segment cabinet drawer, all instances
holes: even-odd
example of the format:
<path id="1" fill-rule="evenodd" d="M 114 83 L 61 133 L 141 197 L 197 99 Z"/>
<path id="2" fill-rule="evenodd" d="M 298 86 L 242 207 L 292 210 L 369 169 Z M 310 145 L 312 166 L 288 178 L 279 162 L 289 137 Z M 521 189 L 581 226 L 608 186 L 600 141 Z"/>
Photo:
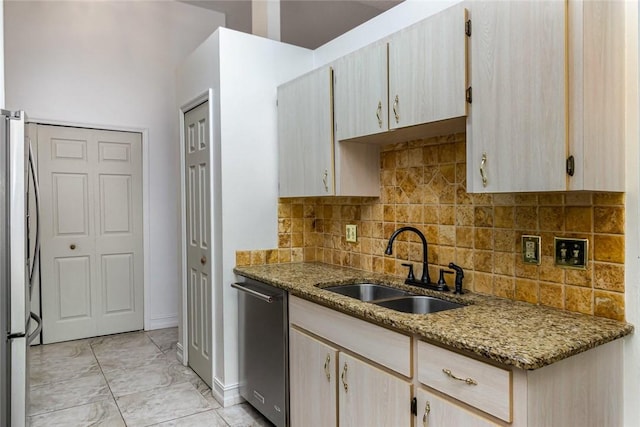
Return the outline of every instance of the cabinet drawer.
<path id="1" fill-rule="evenodd" d="M 293 324 L 377 363 L 407 377 L 411 377 L 411 338 L 407 336 L 367 322 L 291 295 L 289 301 L 289 322 Z"/>
<path id="2" fill-rule="evenodd" d="M 499 368 L 491 365 L 424 342 L 418 342 L 418 378 L 420 382 L 505 421 L 510 422 L 512 418 L 512 385 L 511 371 Z M 464 379 L 472 379 L 476 384 L 470 384 Z M 446 370 L 450 371 L 451 375 L 444 372 Z"/>

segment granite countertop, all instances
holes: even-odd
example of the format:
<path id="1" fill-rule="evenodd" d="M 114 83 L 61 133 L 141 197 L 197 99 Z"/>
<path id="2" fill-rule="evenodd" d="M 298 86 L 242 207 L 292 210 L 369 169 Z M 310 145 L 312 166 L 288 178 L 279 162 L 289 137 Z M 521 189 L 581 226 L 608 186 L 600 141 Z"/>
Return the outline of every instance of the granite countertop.
<path id="1" fill-rule="evenodd" d="M 529 370 L 537 369 L 632 333 L 634 328 L 631 324 L 495 297 L 471 293 L 457 295 L 428 290 L 405 285 L 402 279 L 392 276 L 318 263 L 293 263 L 235 267 L 234 272 L 239 275 L 261 281 L 286 290 L 291 294 L 392 329 L 407 334 L 414 334 L 428 341 L 439 343 L 466 352 L 470 352 L 503 364 Z M 423 315 L 404 313 L 381 307 L 322 289 L 332 285 L 364 282 L 383 283 L 419 294 L 434 296 L 468 305 L 462 308 Z"/>

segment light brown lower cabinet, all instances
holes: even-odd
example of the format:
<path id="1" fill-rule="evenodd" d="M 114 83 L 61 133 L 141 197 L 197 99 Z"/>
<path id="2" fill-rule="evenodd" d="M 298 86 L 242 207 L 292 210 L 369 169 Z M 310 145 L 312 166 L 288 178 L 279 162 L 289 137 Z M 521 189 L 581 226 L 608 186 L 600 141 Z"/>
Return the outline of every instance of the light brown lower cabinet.
<path id="1" fill-rule="evenodd" d="M 411 383 L 348 354 L 340 352 L 331 346 L 295 328 L 290 328 L 290 414 L 292 426 L 315 426 L 322 427 L 338 425 L 343 426 L 411 426 L 410 404 L 411 398 Z"/>
<path id="2" fill-rule="evenodd" d="M 454 426 L 467 427 L 496 427 L 498 425 L 458 404 L 449 399 L 443 398 L 428 390 L 420 388 L 416 392 L 417 402 L 417 427 L 450 427 Z"/>
<path id="3" fill-rule="evenodd" d="M 409 382 L 384 371 L 359 359 L 340 352 L 339 357 L 339 371 L 340 377 L 338 407 L 339 426 L 410 426 L 412 416 L 410 411 L 411 391 L 412 386 Z"/>
<path id="4" fill-rule="evenodd" d="M 290 418 L 292 426 L 329 426 L 336 425 L 337 419 L 337 362 L 338 350 L 296 329 L 291 328 L 289 335 L 290 353 L 289 357 L 290 381 Z"/>
<path id="5" fill-rule="evenodd" d="M 418 337 L 405 335 L 290 295 L 289 301 L 290 367 L 290 402 L 292 427 L 366 426 L 371 427 L 475 427 L 498 426 L 506 427 L 545 426 L 622 427 L 623 340 L 616 340 L 535 370 L 525 370 L 502 365 L 425 342 Z M 410 408 L 415 397 L 415 416 Z"/>

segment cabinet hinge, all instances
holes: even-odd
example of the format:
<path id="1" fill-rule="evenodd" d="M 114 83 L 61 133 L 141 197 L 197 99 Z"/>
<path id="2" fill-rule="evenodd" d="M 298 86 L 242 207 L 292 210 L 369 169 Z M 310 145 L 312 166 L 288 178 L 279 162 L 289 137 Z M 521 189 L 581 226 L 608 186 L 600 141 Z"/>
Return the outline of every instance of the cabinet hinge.
<path id="1" fill-rule="evenodd" d="M 472 102 L 472 87 L 470 86 L 466 89 L 465 93 L 466 97 L 466 103 L 467 101 L 470 105 Z"/>
<path id="2" fill-rule="evenodd" d="M 411 401 L 411 412 L 412 414 L 417 416 L 417 398 L 415 397 L 413 397 Z"/>
<path id="3" fill-rule="evenodd" d="M 575 160 L 573 155 L 571 155 L 567 158 L 566 163 L 566 172 L 569 176 L 573 176 L 575 172 Z"/>
<path id="4" fill-rule="evenodd" d="M 469 37 L 471 37 L 472 30 L 472 26 L 471 19 L 468 19 L 465 23 L 465 34 Z"/>

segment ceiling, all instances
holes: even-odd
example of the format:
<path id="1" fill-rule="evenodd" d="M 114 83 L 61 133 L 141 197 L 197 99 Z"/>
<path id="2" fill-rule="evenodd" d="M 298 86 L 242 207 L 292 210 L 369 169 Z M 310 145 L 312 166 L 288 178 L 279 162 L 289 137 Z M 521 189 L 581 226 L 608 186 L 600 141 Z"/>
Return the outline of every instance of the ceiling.
<path id="1" fill-rule="evenodd" d="M 280 0 L 281 26 L 281 41 L 287 43 L 312 49 L 316 48 L 337 37 L 402 2 L 402 0 Z M 251 0 L 181 0 L 185 3 L 217 11 L 226 14 L 227 27 L 236 30 L 251 33 Z"/>

